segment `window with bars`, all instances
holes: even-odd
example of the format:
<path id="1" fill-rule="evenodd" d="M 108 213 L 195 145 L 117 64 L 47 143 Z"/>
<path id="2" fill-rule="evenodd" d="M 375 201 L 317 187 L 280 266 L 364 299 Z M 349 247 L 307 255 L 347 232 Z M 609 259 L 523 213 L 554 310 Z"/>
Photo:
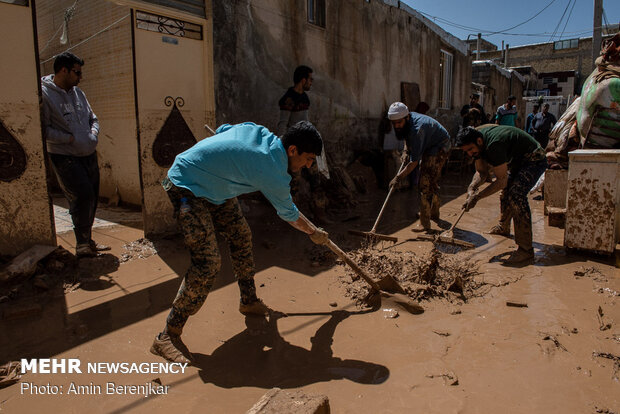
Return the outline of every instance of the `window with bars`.
<path id="1" fill-rule="evenodd" d="M 11 4 L 26 6 L 29 6 L 29 4 L 28 0 L 0 0 L 0 2 Z"/>
<path id="2" fill-rule="evenodd" d="M 206 17 L 205 10 L 205 4 L 204 0 L 141 0 L 145 2 L 168 7 L 195 15 L 204 18 Z"/>
<path id="3" fill-rule="evenodd" d="M 321 27 L 325 27 L 325 0 L 307 0 L 307 6 L 308 22 Z"/>
<path id="4" fill-rule="evenodd" d="M 452 82 L 453 60 L 453 55 L 447 51 L 441 50 L 440 69 L 439 98 L 439 107 L 445 109 L 451 109 Z"/>

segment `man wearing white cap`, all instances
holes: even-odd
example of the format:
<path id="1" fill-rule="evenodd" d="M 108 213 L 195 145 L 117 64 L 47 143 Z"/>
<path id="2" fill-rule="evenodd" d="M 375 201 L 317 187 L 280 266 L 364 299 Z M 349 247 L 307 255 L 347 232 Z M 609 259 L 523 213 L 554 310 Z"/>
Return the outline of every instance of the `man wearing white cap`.
<path id="1" fill-rule="evenodd" d="M 440 203 L 439 192 L 439 180 L 441 176 L 441 171 L 447 159 L 450 146 L 450 136 L 444 127 L 431 117 L 414 112 L 410 112 L 407 106 L 400 102 L 394 102 L 388 110 L 388 117 L 394 128 L 397 139 L 406 141 L 407 154 L 409 161 L 390 183 L 390 187 L 394 185 L 401 179 L 407 176 L 420 164 L 421 168 L 419 181 L 420 201 L 420 223 L 413 230 L 418 232 L 431 230 L 431 219 L 438 220 Z"/>

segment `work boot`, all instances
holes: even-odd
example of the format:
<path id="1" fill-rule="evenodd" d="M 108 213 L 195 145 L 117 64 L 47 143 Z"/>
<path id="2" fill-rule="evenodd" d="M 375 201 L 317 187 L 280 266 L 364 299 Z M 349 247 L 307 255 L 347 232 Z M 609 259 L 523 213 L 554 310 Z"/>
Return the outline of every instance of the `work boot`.
<path id="1" fill-rule="evenodd" d="M 435 220 L 435 221 L 439 220 L 440 214 L 439 210 L 440 208 L 440 199 L 438 195 L 434 194 L 432 198 L 431 210 L 430 215 L 431 220 Z"/>
<path id="2" fill-rule="evenodd" d="M 244 315 L 254 315 L 265 316 L 269 314 L 270 308 L 266 305 L 265 305 L 261 299 L 257 299 L 247 304 L 240 302 L 239 311 Z"/>
<path id="3" fill-rule="evenodd" d="M 170 362 L 191 364 L 193 359 L 191 354 L 183 342 L 181 341 L 180 336 L 161 333 L 156 336 L 149 352 L 162 357 Z"/>
<path id="4" fill-rule="evenodd" d="M 431 232 L 431 230 L 432 230 L 430 225 L 426 226 L 425 226 L 420 222 L 411 230 L 414 232 L 419 232 L 417 233 L 426 232 Z"/>
<path id="5" fill-rule="evenodd" d="M 91 239 L 89 243 L 90 248 L 94 251 L 96 252 L 101 251 L 107 251 L 111 250 L 111 247 L 106 245 L 100 244 Z"/>
<path id="6" fill-rule="evenodd" d="M 488 234 L 495 235 L 499 235 L 507 237 L 510 236 L 510 229 L 506 230 L 501 224 L 498 224 L 491 228 L 487 233 Z"/>
<path id="7" fill-rule="evenodd" d="M 515 264 L 520 263 L 534 259 L 534 253 L 533 249 L 528 251 L 519 247 L 516 251 L 511 254 L 509 258 L 504 261 L 504 264 Z"/>
<path id="8" fill-rule="evenodd" d="M 99 254 L 94 250 L 93 250 L 89 244 L 80 244 L 76 246 L 76 256 L 80 258 L 81 257 L 95 257 Z"/>

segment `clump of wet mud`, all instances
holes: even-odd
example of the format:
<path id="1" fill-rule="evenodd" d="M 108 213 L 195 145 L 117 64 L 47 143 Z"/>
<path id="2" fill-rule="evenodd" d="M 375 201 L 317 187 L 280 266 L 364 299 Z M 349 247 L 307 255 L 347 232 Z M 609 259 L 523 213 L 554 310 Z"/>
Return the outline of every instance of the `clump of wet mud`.
<path id="1" fill-rule="evenodd" d="M 148 239 L 144 238 L 140 238 L 140 239 L 133 241 L 122 246 L 122 247 L 125 252 L 121 254 L 119 261 L 123 263 L 133 260 L 137 258 L 144 259 L 157 254 L 157 250 L 154 245 L 153 242 Z"/>
<path id="2" fill-rule="evenodd" d="M 393 276 L 404 289 L 407 295 L 413 299 L 418 300 L 436 298 L 445 298 L 451 302 L 466 300 L 477 295 L 476 291 L 485 284 L 475 280 L 475 276 L 480 274 L 478 263 L 467 259 L 462 256 L 444 255 L 436 249 L 432 249 L 428 254 L 419 256 L 412 252 L 402 252 L 386 250 L 378 251 L 371 248 L 362 248 L 349 253 L 353 260 L 374 279 L 378 280 L 386 276 Z M 347 295 L 361 303 L 371 289 L 357 274 L 347 267 L 345 276 L 340 279 L 345 288 Z"/>

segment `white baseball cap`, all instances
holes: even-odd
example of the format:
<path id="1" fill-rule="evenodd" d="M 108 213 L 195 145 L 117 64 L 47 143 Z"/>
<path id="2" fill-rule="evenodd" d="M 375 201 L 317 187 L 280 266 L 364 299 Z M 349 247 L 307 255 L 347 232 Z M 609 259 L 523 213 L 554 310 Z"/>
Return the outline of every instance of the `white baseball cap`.
<path id="1" fill-rule="evenodd" d="M 410 112 L 408 108 L 404 103 L 400 102 L 395 102 L 390 105 L 388 112 L 388 120 L 398 120 L 406 117 Z"/>

